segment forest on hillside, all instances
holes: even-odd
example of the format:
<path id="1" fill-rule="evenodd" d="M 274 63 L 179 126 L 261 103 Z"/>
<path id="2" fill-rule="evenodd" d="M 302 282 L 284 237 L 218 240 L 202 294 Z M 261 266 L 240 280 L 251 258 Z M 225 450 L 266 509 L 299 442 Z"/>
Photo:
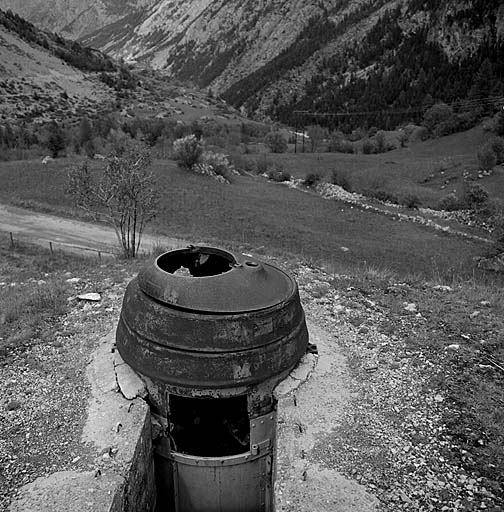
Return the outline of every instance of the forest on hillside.
<path id="1" fill-rule="evenodd" d="M 451 105 L 457 117 L 456 126 L 446 128 L 447 132 L 470 128 L 484 116 L 493 113 L 502 106 L 504 98 L 504 39 L 499 39 L 494 29 L 499 1 L 484 2 L 477 0 L 473 9 L 458 11 L 457 17 L 447 17 L 446 23 L 463 23 L 467 30 L 490 27 L 475 52 L 463 54 L 460 58 L 450 58 L 433 38 L 429 24 L 419 25 L 416 30 L 404 33 L 401 7 L 386 11 L 362 40 L 351 42 L 334 54 L 321 59 L 316 73 L 305 83 L 303 93 L 285 102 L 278 93 L 266 114 L 290 125 L 311 122 L 300 118 L 296 111 L 336 114 L 317 117 L 317 123 L 332 129 L 350 130 L 359 127 L 375 126 L 384 129 L 391 129 L 406 122 L 418 122 L 433 104 L 442 102 Z M 363 3 L 361 8 L 337 24 L 324 17 L 313 19 L 295 43 L 270 63 L 231 87 L 224 96 L 234 106 L 244 105 L 252 112 L 258 108 L 261 95 L 271 83 L 306 62 L 318 50 L 330 41 L 334 40 L 350 26 L 379 9 L 380 2 Z M 421 9 L 435 10 L 438 2 L 412 1 L 409 7 L 411 13 Z"/>

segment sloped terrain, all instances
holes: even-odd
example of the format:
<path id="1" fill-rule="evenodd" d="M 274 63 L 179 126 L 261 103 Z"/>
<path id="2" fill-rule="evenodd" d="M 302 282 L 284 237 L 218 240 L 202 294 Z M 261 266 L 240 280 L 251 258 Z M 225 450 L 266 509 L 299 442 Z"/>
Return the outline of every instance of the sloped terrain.
<path id="1" fill-rule="evenodd" d="M 170 76 L 191 81 L 201 87 L 207 87 L 237 107 L 243 106 L 249 114 L 274 117 L 293 124 L 292 111 L 298 109 L 339 112 L 380 111 L 392 108 L 405 115 L 386 120 L 376 115 L 368 120 L 370 125 L 395 125 L 404 119 L 413 120 L 421 115 L 425 105 L 437 101 L 451 102 L 469 100 L 470 104 L 459 106 L 464 112 L 474 105 L 488 111 L 495 106 L 481 99 L 502 97 L 504 6 L 498 1 L 468 0 L 462 4 L 452 0 L 441 5 L 437 2 L 414 0 L 328 0 L 307 2 L 298 0 L 246 2 L 218 0 L 195 0 L 188 2 L 173 2 L 168 0 L 146 1 L 134 6 L 128 1 L 119 12 L 116 0 L 87 2 L 80 9 L 73 3 L 60 24 L 50 23 L 44 18 L 65 10 L 62 2 L 44 4 L 33 1 L 11 6 L 36 21 L 79 37 L 84 43 L 108 52 L 112 55 L 167 71 Z M 34 10 L 28 13 L 27 5 L 32 5 Z"/>
<path id="2" fill-rule="evenodd" d="M 67 37 L 76 38 L 109 24 L 121 18 L 127 13 L 143 7 L 154 0 L 129 0 L 125 1 L 119 0 L 9 0 L 2 0 L 0 7 L 5 10 L 9 9 L 34 23 L 40 28 L 61 34 Z"/>
<path id="3" fill-rule="evenodd" d="M 30 121 L 36 118 L 42 121 L 52 119 L 66 119 L 70 115 L 85 115 L 96 111 L 99 106 L 113 99 L 113 91 L 86 69 L 87 64 L 103 69 L 114 70 L 114 65 L 110 59 L 86 51 L 79 45 L 74 45 L 73 50 L 67 47 L 64 40 L 59 40 L 41 31 L 20 19 L 13 18 L 0 11 L 0 113 L 2 119 L 11 120 L 16 119 Z M 79 64 L 84 70 L 76 68 Z"/>

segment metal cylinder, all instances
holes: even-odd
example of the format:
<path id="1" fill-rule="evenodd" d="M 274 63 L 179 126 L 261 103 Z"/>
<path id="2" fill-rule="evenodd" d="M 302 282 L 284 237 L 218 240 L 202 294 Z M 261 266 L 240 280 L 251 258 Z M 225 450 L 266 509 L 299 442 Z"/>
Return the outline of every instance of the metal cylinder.
<path id="1" fill-rule="evenodd" d="M 273 489 L 276 437 L 276 404 L 272 393 L 274 388 L 296 365 L 306 350 L 308 343 L 308 334 L 296 283 L 290 276 L 278 268 L 249 257 L 210 247 L 190 247 L 162 254 L 129 284 L 125 294 L 116 336 L 118 350 L 125 361 L 148 381 L 150 400 L 157 414 L 165 420 L 165 429 L 156 447 L 158 482 L 162 504 L 159 510 L 192 511 L 270 511 L 273 507 Z"/>

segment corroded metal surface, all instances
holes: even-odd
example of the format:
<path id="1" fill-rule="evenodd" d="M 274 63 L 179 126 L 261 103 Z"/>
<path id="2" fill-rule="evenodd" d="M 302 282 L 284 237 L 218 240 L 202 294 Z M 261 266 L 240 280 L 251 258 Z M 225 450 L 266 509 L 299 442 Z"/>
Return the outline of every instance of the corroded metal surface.
<path id="1" fill-rule="evenodd" d="M 130 283 L 126 291 L 117 332 L 117 345 L 124 360 L 139 372 L 160 383 L 194 389 L 241 388 L 284 376 L 299 360 L 307 348 L 308 338 L 304 315 L 295 281 L 280 270 L 243 256 L 239 257 L 225 251 L 206 248 L 167 252 Z M 181 267 L 187 268 L 191 275 L 176 275 Z M 240 266 L 240 261 L 255 263 L 250 269 Z M 198 266 L 195 261 L 204 262 Z"/>
<path id="2" fill-rule="evenodd" d="M 294 292 L 295 283 L 289 276 L 276 267 L 261 262 L 249 256 L 233 254 L 224 250 L 208 247 L 192 247 L 168 252 L 158 257 L 154 263 L 141 271 L 138 277 L 139 287 L 145 294 L 159 302 L 181 309 L 202 312 L 227 314 L 248 312 L 270 307 L 289 299 Z"/>
<path id="3" fill-rule="evenodd" d="M 251 423 L 251 449 L 240 454 L 224 457 L 201 457 L 178 453 L 170 449 L 166 441 L 161 442 L 157 448 L 159 482 L 166 496 L 164 502 L 166 509 L 183 512 L 233 512 L 237 511 L 250 512 L 270 512 L 274 510 L 273 489 L 275 475 L 276 427 L 276 412 L 272 411 L 267 414 L 253 419 Z"/>

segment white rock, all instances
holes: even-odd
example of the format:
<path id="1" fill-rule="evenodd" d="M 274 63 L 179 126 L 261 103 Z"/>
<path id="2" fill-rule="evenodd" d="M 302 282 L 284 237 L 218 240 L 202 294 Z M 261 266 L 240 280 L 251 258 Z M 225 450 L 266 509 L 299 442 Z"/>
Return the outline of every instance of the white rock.
<path id="1" fill-rule="evenodd" d="M 66 282 L 71 283 L 78 283 L 81 279 L 82 278 L 75 277 L 74 278 L 70 278 L 66 279 Z"/>
<path id="2" fill-rule="evenodd" d="M 409 312 L 417 312 L 417 305 L 413 303 L 404 303 L 404 309 Z"/>
<path id="3" fill-rule="evenodd" d="M 459 344 L 452 344 L 446 347 L 447 350 L 452 350 L 454 351 L 459 350 L 460 346 Z"/>
<path id="4" fill-rule="evenodd" d="M 449 292 L 453 291 L 453 288 L 449 286 L 445 285 L 437 285 L 433 287 L 433 289 L 443 291 Z"/>
<path id="5" fill-rule="evenodd" d="M 95 302 L 97 302 L 101 300 L 101 295 L 98 293 L 84 293 L 86 294 L 82 294 L 77 297 L 80 300 Z"/>

